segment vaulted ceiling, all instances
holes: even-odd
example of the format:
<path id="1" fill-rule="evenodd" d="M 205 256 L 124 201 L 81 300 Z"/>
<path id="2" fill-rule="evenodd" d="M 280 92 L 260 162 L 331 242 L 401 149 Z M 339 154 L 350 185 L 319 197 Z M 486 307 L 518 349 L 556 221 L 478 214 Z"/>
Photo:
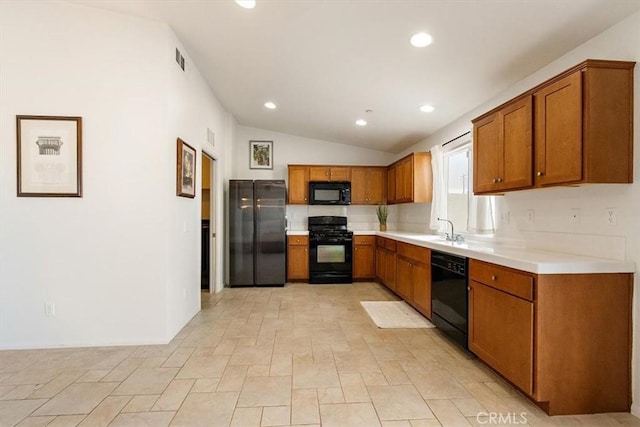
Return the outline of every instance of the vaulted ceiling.
<path id="1" fill-rule="evenodd" d="M 640 0 L 368 0 L 258 0 L 255 9 L 242 9 L 232 0 L 75 0 L 74 2 L 163 21 L 173 29 L 219 100 L 241 125 L 399 153 L 558 57 L 586 41 L 640 8 Z M 419 31 L 429 32 L 435 41 L 429 46 L 419 49 L 409 44 L 410 36 Z M 423 104 L 432 104 L 436 110 L 426 114 L 418 109 Z M 263 106 L 266 101 L 273 101 L 278 107 L 272 111 Z M 356 119 L 366 119 L 367 126 L 355 126 Z"/>

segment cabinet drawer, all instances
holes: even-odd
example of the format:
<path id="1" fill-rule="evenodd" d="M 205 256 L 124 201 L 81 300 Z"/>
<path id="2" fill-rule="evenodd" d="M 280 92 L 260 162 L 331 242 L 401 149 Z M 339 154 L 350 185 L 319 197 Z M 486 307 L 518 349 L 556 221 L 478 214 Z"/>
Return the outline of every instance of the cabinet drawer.
<path id="1" fill-rule="evenodd" d="M 382 237 L 377 236 L 375 239 L 376 243 L 376 246 L 384 248 L 386 239 Z"/>
<path id="2" fill-rule="evenodd" d="M 430 249 L 414 245 L 401 242 L 397 242 L 397 253 L 402 256 L 425 264 L 430 264 Z"/>
<path id="3" fill-rule="evenodd" d="M 376 238 L 375 236 L 365 235 L 354 235 L 353 237 L 353 241 L 354 245 L 372 245 L 376 242 Z"/>
<path id="4" fill-rule="evenodd" d="M 497 289 L 533 302 L 533 292 L 534 278 L 533 276 L 523 272 L 472 259 L 469 263 L 469 278 L 476 281 Z"/>
<path id="5" fill-rule="evenodd" d="M 287 241 L 288 241 L 288 245 L 302 245 L 307 246 L 309 243 L 309 237 L 305 235 L 289 235 Z"/>
<path id="6" fill-rule="evenodd" d="M 394 240 L 389 239 L 385 239 L 385 248 L 390 251 L 392 252 L 396 252 L 396 241 Z"/>

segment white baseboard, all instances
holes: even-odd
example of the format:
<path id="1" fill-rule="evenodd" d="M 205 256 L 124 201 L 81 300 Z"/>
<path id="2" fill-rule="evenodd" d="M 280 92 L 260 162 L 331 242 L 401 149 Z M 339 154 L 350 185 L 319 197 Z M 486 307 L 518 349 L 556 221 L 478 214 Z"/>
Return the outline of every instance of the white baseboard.
<path id="1" fill-rule="evenodd" d="M 635 416 L 639 418 L 640 418 L 640 403 L 633 403 L 631 407 L 631 413 Z"/>

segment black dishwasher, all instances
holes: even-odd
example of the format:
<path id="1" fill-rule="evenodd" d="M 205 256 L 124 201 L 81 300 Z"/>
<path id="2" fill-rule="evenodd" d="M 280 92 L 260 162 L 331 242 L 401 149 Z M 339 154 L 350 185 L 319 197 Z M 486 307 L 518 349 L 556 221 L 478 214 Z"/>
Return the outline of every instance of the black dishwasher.
<path id="1" fill-rule="evenodd" d="M 431 257 L 432 277 L 432 321 L 438 328 L 468 350 L 468 289 L 467 278 L 468 262 L 467 258 L 440 252 L 432 251 Z"/>

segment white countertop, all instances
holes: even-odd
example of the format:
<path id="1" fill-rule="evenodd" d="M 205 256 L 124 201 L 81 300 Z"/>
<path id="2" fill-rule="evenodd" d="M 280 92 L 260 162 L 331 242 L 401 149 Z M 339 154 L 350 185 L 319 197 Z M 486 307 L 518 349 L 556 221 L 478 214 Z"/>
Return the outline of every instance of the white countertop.
<path id="1" fill-rule="evenodd" d="M 583 274 L 606 273 L 635 273 L 636 269 L 635 263 L 631 261 L 620 261 L 608 259 L 591 257 L 512 246 L 483 241 L 467 241 L 460 243 L 446 242 L 442 236 L 396 231 L 383 232 L 368 230 L 354 230 L 355 235 L 377 235 L 412 244 L 461 256 L 471 258 L 537 274 Z M 287 235 L 308 235 L 308 230 L 287 230 Z"/>
<path id="2" fill-rule="evenodd" d="M 373 230 L 355 230 L 352 232 L 356 235 L 375 235 L 379 233 Z M 288 235 L 307 235 L 309 234 L 308 230 L 287 230 L 286 233 Z"/>
<path id="3" fill-rule="evenodd" d="M 376 232 L 377 235 L 428 248 L 496 264 L 538 274 L 557 274 L 634 273 L 636 268 L 634 262 L 629 262 L 575 255 L 570 254 L 496 244 L 491 242 L 469 241 L 460 243 L 446 242 L 442 236 L 403 232 Z"/>

